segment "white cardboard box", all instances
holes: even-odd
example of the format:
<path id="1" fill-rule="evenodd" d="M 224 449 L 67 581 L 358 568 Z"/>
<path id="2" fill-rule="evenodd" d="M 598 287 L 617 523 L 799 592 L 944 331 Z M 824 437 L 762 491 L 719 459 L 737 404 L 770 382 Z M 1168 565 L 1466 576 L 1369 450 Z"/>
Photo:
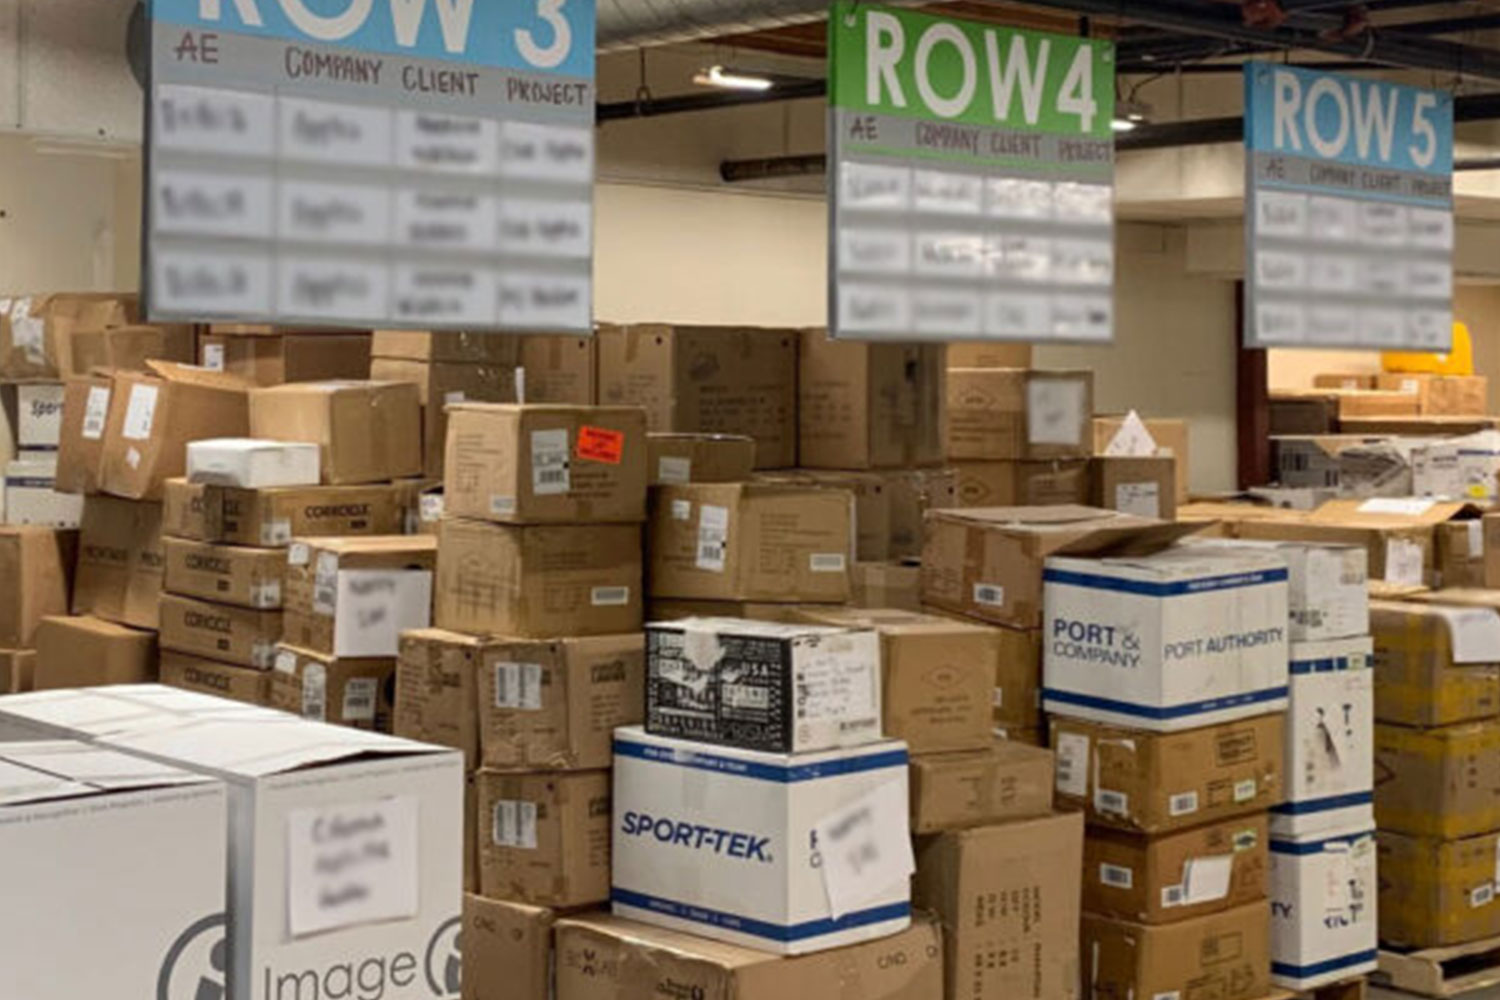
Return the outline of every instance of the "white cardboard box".
<path id="1" fill-rule="evenodd" d="M 1315 643 L 1293 643 L 1291 647 L 1284 782 L 1286 801 L 1271 808 L 1271 829 L 1275 834 L 1303 836 L 1328 830 L 1373 824 L 1374 742 L 1373 642 L 1369 636 Z"/>
<path id="2" fill-rule="evenodd" d="M 384 1000 L 431 1000 L 458 996 L 456 953 L 462 889 L 464 764 L 460 752 L 326 724 L 198 695 L 186 699 L 154 685 L 34 693 L 0 698 L 0 736 L 67 734 L 223 780 L 229 793 L 229 1000 L 337 995 L 351 981 Z"/>
<path id="3" fill-rule="evenodd" d="M 781 954 L 800 954 L 885 936 L 905 928 L 910 922 L 909 877 L 913 869 L 907 813 L 907 750 L 899 740 L 796 756 L 750 751 L 648 735 L 639 726 L 616 730 L 615 749 L 612 904 L 615 914 L 670 928 Z M 850 865 L 864 866 L 856 876 Z"/>
<path id="4" fill-rule="evenodd" d="M 1287 704 L 1287 567 L 1275 553 L 1192 547 L 1177 547 L 1137 558 L 1049 557 L 1044 572 L 1044 709 L 1053 713 L 1157 731 L 1190 729 L 1276 711 Z"/>
<path id="5" fill-rule="evenodd" d="M 76 1000 L 81 997 L 189 998 L 201 977 L 222 984 L 224 975 L 212 967 L 210 951 L 224 935 L 226 795 L 224 784 L 204 776 L 71 740 L 0 745 L 0 877 L 8 904 L 0 907 L 0 961 L 4 968 L 4 995 L 29 1000 Z"/>
<path id="6" fill-rule="evenodd" d="M 320 448 L 316 443 L 300 443 L 238 438 L 222 438 L 190 442 L 187 447 L 186 473 L 190 482 L 248 488 L 260 488 L 317 485 L 320 481 Z"/>
<path id="7" fill-rule="evenodd" d="M 22 384 L 17 387 L 17 406 L 18 412 L 17 443 L 20 448 L 46 449 L 55 450 L 59 447 L 64 393 L 64 386 L 59 383 L 37 383 L 33 384 Z"/>
<path id="8" fill-rule="evenodd" d="M 1500 481 L 1500 431 L 1488 430 L 1461 437 L 1429 442 L 1412 451 L 1413 495 L 1460 500 L 1485 501 L 1495 499 Z"/>
<path id="9" fill-rule="evenodd" d="M 1293 642 L 1309 642 L 1367 635 L 1369 630 L 1367 574 L 1368 553 L 1364 546 L 1260 540 L 1192 539 L 1189 545 L 1270 552 L 1284 559 L 1288 568 L 1289 639 Z"/>
<path id="10" fill-rule="evenodd" d="M 1377 964 L 1377 894 L 1375 829 L 1369 823 L 1303 838 L 1270 838 L 1271 951 L 1273 980 L 1282 987 L 1304 990 L 1373 972 Z"/>
<path id="11" fill-rule="evenodd" d="M 84 498 L 82 494 L 68 494 L 55 491 L 56 455 L 32 453 L 7 463 L 5 469 L 5 523 L 38 525 L 62 528 L 78 528 L 81 516 Z"/>

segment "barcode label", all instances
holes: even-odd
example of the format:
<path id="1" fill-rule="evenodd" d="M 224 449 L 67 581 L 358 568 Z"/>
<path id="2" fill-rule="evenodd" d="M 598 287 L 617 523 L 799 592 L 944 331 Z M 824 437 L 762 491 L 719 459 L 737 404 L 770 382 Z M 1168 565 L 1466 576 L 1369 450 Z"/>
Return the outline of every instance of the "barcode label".
<path id="1" fill-rule="evenodd" d="M 90 440 L 100 440 L 103 435 L 108 411 L 111 389 L 105 386 L 90 387 L 86 402 L 84 419 L 81 432 L 83 438 Z"/>
<path id="2" fill-rule="evenodd" d="M 252 665 L 258 669 L 272 668 L 278 655 L 277 648 L 278 640 L 258 639 L 252 643 L 250 657 Z"/>
<path id="3" fill-rule="evenodd" d="M 281 672 L 289 674 L 295 674 L 297 662 L 296 654 L 288 650 L 282 650 L 277 655 L 274 661 L 274 669 Z"/>
<path id="4" fill-rule="evenodd" d="M 674 520 L 686 521 L 691 519 L 692 509 L 692 504 L 690 500 L 674 499 L 671 503 L 671 515 Z"/>
<path id="5" fill-rule="evenodd" d="M 299 542 L 291 545 L 288 549 L 287 559 L 290 566 L 302 566 L 307 564 L 310 559 L 310 550 L 307 544 Z"/>
<path id="6" fill-rule="evenodd" d="M 1233 836 L 1232 843 L 1233 849 L 1236 853 L 1255 848 L 1258 842 L 1258 832 L 1253 828 L 1248 828 L 1237 832 Z M 1497 849 L 1500 849 L 1500 842 L 1497 842 Z M 1496 871 L 1500 871 L 1499 866 Z"/>
<path id="7" fill-rule="evenodd" d="M 309 720 L 326 721 L 326 696 L 327 690 L 326 669 L 321 663 L 309 663 L 304 667 L 302 690 L 302 716 Z"/>
<path id="8" fill-rule="evenodd" d="M 975 583 L 973 590 L 973 599 L 976 604 L 998 607 L 1004 606 L 1005 600 L 1005 591 L 1003 586 L 986 583 Z"/>
<path id="9" fill-rule="evenodd" d="M 1118 791 L 1102 789 L 1096 789 L 1095 796 L 1095 807 L 1098 812 L 1122 815 L 1128 814 L 1129 806 L 1128 795 Z"/>
<path id="10" fill-rule="evenodd" d="M 570 490 L 569 443 L 569 431 L 564 428 L 533 431 L 531 437 L 532 489 L 535 496 L 567 494 Z"/>
<path id="11" fill-rule="evenodd" d="M 1235 784 L 1233 791 L 1233 798 L 1236 803 L 1242 803 L 1254 799 L 1257 793 L 1258 786 L 1256 780 L 1252 778 L 1240 781 Z"/>
<path id="12" fill-rule="evenodd" d="M 1492 883 L 1487 883 L 1471 890 L 1469 896 L 1470 907 L 1475 908 L 1487 905 L 1494 900 L 1494 887 Z"/>
<path id="13" fill-rule="evenodd" d="M 275 519 L 262 524 L 260 530 L 261 544 L 274 547 L 284 545 L 291 541 L 291 524 L 289 519 Z"/>
<path id="14" fill-rule="evenodd" d="M 847 564 L 846 557 L 840 553 L 812 553 L 809 562 L 811 571 L 815 573 L 836 573 L 845 571 Z"/>
<path id="15" fill-rule="evenodd" d="M 491 496 L 489 505 L 491 514 L 497 516 L 508 516 L 514 514 L 516 509 L 516 501 L 513 496 Z M 437 517 L 441 518 L 441 506 Z"/>
<path id="16" fill-rule="evenodd" d="M 686 457 L 664 455 L 659 457 L 657 479 L 660 484 L 685 484 L 691 482 L 691 459 Z"/>
<path id="17" fill-rule="evenodd" d="M 606 586 L 592 588 L 591 595 L 591 604 L 596 607 L 616 607 L 629 605 L 630 597 L 630 588 L 626 586 Z"/>
<path id="18" fill-rule="evenodd" d="M 1199 807 L 1198 792 L 1194 790 L 1173 795 L 1169 799 L 1169 816 L 1176 817 L 1197 812 Z"/>
<path id="19" fill-rule="evenodd" d="M 531 711 L 540 710 L 542 706 L 541 684 L 542 672 L 540 663 L 500 662 L 495 665 L 495 707 Z"/>
<path id="20" fill-rule="evenodd" d="M 375 718 L 376 698 L 378 687 L 377 678 L 361 677 L 349 679 L 344 688 L 342 719 L 347 722 L 373 722 Z"/>
<path id="21" fill-rule="evenodd" d="M 1099 874 L 1101 884 L 1109 887 L 1128 890 L 1133 888 L 1133 870 L 1122 866 L 1101 862 Z"/>
<path id="22" fill-rule="evenodd" d="M 314 583 L 313 604 L 313 612 L 327 616 L 332 616 L 336 614 L 338 569 L 339 565 L 338 554 L 330 552 L 321 552 L 318 557 Z"/>
<path id="23" fill-rule="evenodd" d="M 1067 732 L 1058 734 L 1056 745 L 1055 788 L 1059 794 L 1081 798 L 1087 794 L 1089 736 Z"/>
<path id="24" fill-rule="evenodd" d="M 1178 885 L 1163 886 L 1161 893 L 1161 907 L 1166 908 L 1179 906 L 1183 904 L 1185 896 L 1184 886 Z"/>
<path id="25" fill-rule="evenodd" d="M 252 589 L 252 604 L 259 608 L 271 608 L 279 606 L 281 602 L 281 584 L 279 580 L 263 580 Z"/>
<path id="26" fill-rule="evenodd" d="M 521 800 L 500 800 L 495 807 L 493 822 L 493 839 L 496 845 L 511 848 L 534 850 L 537 846 L 537 807 L 535 803 Z"/>
<path id="27" fill-rule="evenodd" d="M 729 523 L 729 511 L 727 507 L 704 504 L 700 507 L 696 557 L 695 564 L 698 569 L 718 573 L 724 572 L 727 554 L 727 542 Z"/>
<path id="28" fill-rule="evenodd" d="M 444 511 L 444 496 L 440 494 L 423 494 L 419 502 L 419 515 L 420 521 L 428 523 L 441 521 Z M 494 503 L 496 498 L 492 498 L 492 508 Z"/>

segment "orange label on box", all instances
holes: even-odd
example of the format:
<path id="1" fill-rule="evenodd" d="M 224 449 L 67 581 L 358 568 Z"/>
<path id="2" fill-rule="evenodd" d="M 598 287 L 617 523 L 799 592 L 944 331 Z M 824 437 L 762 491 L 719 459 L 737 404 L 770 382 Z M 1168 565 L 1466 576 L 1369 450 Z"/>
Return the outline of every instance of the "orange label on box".
<path id="1" fill-rule="evenodd" d="M 611 464 L 621 464 L 625 436 L 623 432 L 584 425 L 579 428 L 577 443 L 577 456 L 582 459 Z"/>

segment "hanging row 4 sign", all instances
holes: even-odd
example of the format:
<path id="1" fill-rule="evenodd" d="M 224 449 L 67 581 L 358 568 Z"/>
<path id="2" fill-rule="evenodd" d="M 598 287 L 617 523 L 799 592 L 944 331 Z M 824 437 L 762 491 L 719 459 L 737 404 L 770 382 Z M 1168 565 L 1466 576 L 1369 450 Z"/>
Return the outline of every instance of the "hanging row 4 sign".
<path id="1" fill-rule="evenodd" d="M 145 285 L 148 316 L 160 320 L 231 319 L 255 323 L 581 332 L 591 331 L 594 84 L 594 0 L 150 0 L 152 54 L 147 126 Z"/>
<path id="2" fill-rule="evenodd" d="M 1112 338 L 1114 50 L 1108 42 L 1024 31 L 860 3 L 835 3 L 830 16 L 830 329 L 836 338 L 901 340 L 985 339 L 1107 341 Z"/>
<path id="3" fill-rule="evenodd" d="M 1444 92 L 1254 61 L 1245 66 L 1246 146 L 1246 343 L 1256 347 L 1403 348 L 1446 352 L 1451 345 L 1454 229 L 1452 191 L 1453 103 Z"/>

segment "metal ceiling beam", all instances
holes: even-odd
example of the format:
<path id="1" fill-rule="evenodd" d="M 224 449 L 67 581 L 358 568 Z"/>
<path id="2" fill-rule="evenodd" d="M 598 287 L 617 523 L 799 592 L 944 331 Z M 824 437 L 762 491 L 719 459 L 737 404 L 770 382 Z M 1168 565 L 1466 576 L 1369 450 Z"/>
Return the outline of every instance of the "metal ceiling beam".
<path id="1" fill-rule="evenodd" d="M 1218 75 L 1239 74 L 1243 73 L 1243 63 L 1204 63 L 1176 66 L 1167 66 L 1151 63 L 1131 63 L 1118 62 L 1117 69 L 1118 74 L 1127 76 L 1138 75 Z M 1288 65 L 1298 68 L 1324 71 L 1341 72 L 1389 71 L 1389 67 L 1380 63 L 1354 60 L 1344 61 L 1310 62 L 1293 62 Z"/>
<path id="2" fill-rule="evenodd" d="M 1399 25 L 1394 29 L 1406 35 L 1441 35 L 1490 30 L 1500 28 L 1500 14 L 1492 14 L 1419 21 Z"/>
<path id="3" fill-rule="evenodd" d="M 788 83 L 780 83 L 765 91 L 718 90 L 633 101 L 601 103 L 596 106 L 596 119 L 598 123 L 698 111 L 717 110 L 732 107 L 823 97 L 827 94 L 826 80 L 817 79 Z"/>

